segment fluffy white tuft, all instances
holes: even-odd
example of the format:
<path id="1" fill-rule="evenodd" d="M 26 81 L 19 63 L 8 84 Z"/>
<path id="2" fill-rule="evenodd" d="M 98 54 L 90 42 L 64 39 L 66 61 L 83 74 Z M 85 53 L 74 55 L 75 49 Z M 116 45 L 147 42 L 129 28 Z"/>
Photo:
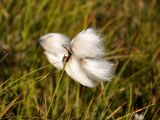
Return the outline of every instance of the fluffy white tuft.
<path id="1" fill-rule="evenodd" d="M 41 37 L 39 41 L 41 45 L 45 50 L 45 54 L 49 62 L 55 66 L 56 68 L 61 70 L 62 68 L 63 70 L 63 64 L 62 60 L 64 56 L 64 55 L 68 53 L 66 49 L 65 50 L 64 45 L 65 47 L 69 46 L 70 41 L 68 37 L 62 34 L 56 33 L 51 33 L 46 35 L 45 35 Z"/>
<path id="2" fill-rule="evenodd" d="M 84 58 L 89 57 L 93 58 L 97 58 L 103 56 L 104 52 L 104 49 L 102 45 L 102 41 L 100 36 L 93 30 L 95 29 L 90 28 L 86 30 L 84 30 L 81 32 L 74 38 L 73 39 L 71 42 L 71 46 L 74 54 L 79 57 Z"/>
<path id="3" fill-rule="evenodd" d="M 45 54 L 49 62 L 55 66 L 58 69 L 62 70 L 64 65 L 63 64 L 63 58 L 64 56 L 68 56 L 68 60 L 65 67 L 65 70 L 70 77 L 74 80 L 80 83 L 85 86 L 90 87 L 95 87 L 99 81 L 101 84 L 102 82 L 109 81 L 112 79 L 113 75 L 113 67 L 114 65 L 110 62 L 101 59 L 104 54 L 104 49 L 102 45 L 102 40 L 100 36 L 91 28 L 88 29 L 81 32 L 70 42 L 70 39 L 66 36 L 62 34 L 56 33 L 52 33 L 42 36 L 39 41 L 40 41 L 41 46 L 45 49 Z"/>
<path id="4" fill-rule="evenodd" d="M 84 59 L 82 60 L 81 61 L 81 65 L 83 70 L 87 75 L 89 78 L 94 80 L 103 82 L 106 81 L 110 81 L 112 79 L 113 75 L 113 66 L 115 65 L 110 62 L 102 60 L 92 59 Z"/>
<path id="5" fill-rule="evenodd" d="M 46 51 L 44 53 L 46 56 L 49 62 L 57 68 L 57 69 L 62 70 L 63 68 L 63 64 L 62 60 L 63 58 L 63 54 L 61 54 L 55 55 Z"/>
<path id="6" fill-rule="evenodd" d="M 88 78 L 84 72 L 83 70 L 82 72 L 82 67 L 81 69 L 79 58 L 78 58 L 75 56 L 73 54 L 71 58 L 66 65 L 65 69 L 68 75 L 74 80 L 80 83 L 85 86 L 90 87 L 94 87 L 98 84 L 96 82 Z"/>
<path id="7" fill-rule="evenodd" d="M 66 36 L 62 34 L 56 33 L 51 33 L 46 35 L 45 35 L 41 37 L 39 41 L 40 41 L 41 46 L 47 51 L 54 54 L 63 54 L 67 53 L 66 49 L 62 46 L 69 46 L 70 42 L 70 39 Z"/>

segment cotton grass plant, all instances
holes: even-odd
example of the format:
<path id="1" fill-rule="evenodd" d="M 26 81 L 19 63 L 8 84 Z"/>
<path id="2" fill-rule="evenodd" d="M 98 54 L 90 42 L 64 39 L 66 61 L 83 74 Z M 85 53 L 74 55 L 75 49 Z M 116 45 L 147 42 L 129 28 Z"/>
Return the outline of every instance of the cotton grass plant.
<path id="1" fill-rule="evenodd" d="M 144 119 L 150 119 L 157 120 L 159 117 L 159 98 L 160 94 L 159 85 L 160 74 L 159 59 L 159 48 L 160 44 L 159 31 L 159 2 L 155 0 L 149 1 L 130 1 L 126 0 L 122 1 L 98 0 L 73 0 L 66 0 L 65 2 L 62 0 L 48 0 L 38 1 L 25 0 L 21 1 L 11 0 L 0 0 L 0 21 L 1 25 L 0 30 L 0 115 L 1 119 L 16 119 L 20 120 L 25 119 L 96 119 L 100 120 L 109 119 L 116 119 L 120 120 L 127 119 L 132 119 L 137 112 L 139 114 L 144 113 Z M 104 88 L 102 91 L 100 86 L 93 88 L 85 87 L 74 81 L 64 72 L 62 77 L 62 71 L 56 69 L 48 63 L 47 59 L 44 57 L 42 48 L 36 46 L 37 42 L 37 38 L 50 32 L 58 32 L 70 36 L 71 39 L 78 33 L 91 26 L 99 30 L 103 35 L 105 52 L 104 59 L 106 60 L 113 61 L 117 65 L 115 73 L 116 77 L 111 80 L 113 81 L 104 83 Z"/>
<path id="2" fill-rule="evenodd" d="M 110 81 L 112 79 L 113 73 L 113 63 L 109 62 L 110 61 L 103 60 L 104 52 L 104 47 L 102 43 L 102 39 L 96 32 L 93 28 L 89 28 L 85 30 L 84 30 L 74 37 L 72 41 L 69 40 L 69 38 L 62 34 L 58 33 L 50 33 L 41 37 L 39 41 L 41 45 L 45 50 L 45 54 L 49 62 L 54 65 L 57 69 L 64 69 L 71 78 L 85 86 L 90 87 L 96 87 L 98 82 L 102 84 L 106 81 Z"/>

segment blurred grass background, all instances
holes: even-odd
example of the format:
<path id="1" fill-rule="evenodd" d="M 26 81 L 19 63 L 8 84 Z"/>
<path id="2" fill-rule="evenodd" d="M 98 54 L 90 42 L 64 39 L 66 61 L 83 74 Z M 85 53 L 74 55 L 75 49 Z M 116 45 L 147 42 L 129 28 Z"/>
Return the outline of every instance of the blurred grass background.
<path id="1" fill-rule="evenodd" d="M 143 114 L 145 119 L 151 119 L 156 120 L 160 118 L 160 40 L 160 2 L 157 0 L 77 0 L 21 0 L 1 0 L 0 3 L 0 118 L 3 119 L 60 119 L 88 119 L 95 120 L 116 119 L 120 120 L 127 119 L 134 119 L 134 113 Z M 94 27 L 103 33 L 105 46 L 107 50 L 106 55 L 106 59 L 113 60 L 117 63 L 117 67 L 115 73 L 116 76 L 112 82 L 106 83 L 102 92 L 101 85 L 94 89 L 87 88 L 80 85 L 72 80 L 65 73 L 60 83 L 59 80 L 61 71 L 56 70 L 53 66 L 49 64 L 45 57 L 41 48 L 36 46 L 38 38 L 43 35 L 50 32 L 59 32 L 67 35 L 71 38 L 75 36 L 78 32 L 88 27 Z M 55 92 L 56 86 L 59 84 L 56 94 Z M 53 94 L 55 95 L 53 100 Z"/>

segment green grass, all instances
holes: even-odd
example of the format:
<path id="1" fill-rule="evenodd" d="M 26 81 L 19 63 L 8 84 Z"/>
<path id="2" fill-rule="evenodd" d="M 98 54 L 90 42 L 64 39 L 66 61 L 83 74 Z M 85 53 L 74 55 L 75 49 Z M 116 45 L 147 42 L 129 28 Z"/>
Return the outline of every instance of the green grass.
<path id="1" fill-rule="evenodd" d="M 160 48 L 160 2 L 157 0 L 148 1 L 140 0 L 88 0 L 43 0 L 39 1 L 35 0 L 1 0 L 0 3 L 0 118 L 3 119 L 52 119 L 75 119 L 106 120 L 108 119 L 129 120 L 134 117 L 134 113 L 144 114 L 146 119 L 156 120 L 160 118 Z M 117 66 L 115 72 L 115 78 L 110 82 L 104 84 L 104 89 L 103 92 L 100 85 L 93 89 L 82 86 L 74 81 L 64 72 L 56 70 L 53 66 L 49 64 L 44 55 L 42 48 L 36 46 L 38 38 L 43 35 L 50 32 L 59 32 L 70 36 L 71 38 L 79 32 L 88 27 L 94 27 L 103 33 L 105 48 L 106 46 L 106 59 L 113 61 Z"/>

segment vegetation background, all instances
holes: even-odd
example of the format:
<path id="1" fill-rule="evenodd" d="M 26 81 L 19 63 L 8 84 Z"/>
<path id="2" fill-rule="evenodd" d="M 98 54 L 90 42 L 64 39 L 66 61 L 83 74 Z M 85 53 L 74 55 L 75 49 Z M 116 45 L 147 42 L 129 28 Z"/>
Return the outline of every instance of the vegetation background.
<path id="1" fill-rule="evenodd" d="M 144 119 L 153 120 L 160 119 L 160 40 L 160 1 L 156 0 L 38 0 L 1 0 L 0 3 L 0 119 L 51 119 L 89 119 L 94 120 L 116 119 L 120 120 L 127 119 L 127 120 L 135 118 L 135 114 L 140 115 L 144 115 Z M 80 85 L 74 81 L 65 73 L 61 79 L 61 71 L 56 70 L 53 66 L 49 64 L 44 55 L 42 48 L 36 46 L 38 38 L 46 33 L 55 32 L 59 32 L 67 35 L 71 38 L 75 36 L 78 32 L 88 27 L 94 27 L 103 33 L 105 48 L 106 46 L 106 59 L 113 61 L 118 65 L 115 71 L 115 78 L 110 82 L 104 84 L 104 91 L 101 90 L 101 86 L 91 89 Z"/>

